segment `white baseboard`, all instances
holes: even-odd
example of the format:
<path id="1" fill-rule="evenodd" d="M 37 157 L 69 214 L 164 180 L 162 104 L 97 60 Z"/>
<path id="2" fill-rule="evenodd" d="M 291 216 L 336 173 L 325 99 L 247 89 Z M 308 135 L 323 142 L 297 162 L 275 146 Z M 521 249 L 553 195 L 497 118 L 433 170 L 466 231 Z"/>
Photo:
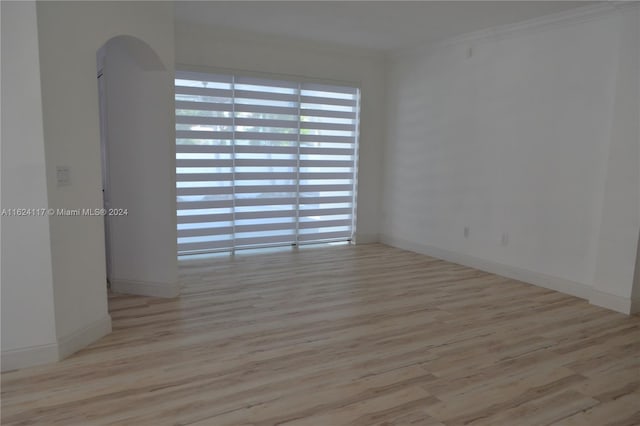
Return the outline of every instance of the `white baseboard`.
<path id="1" fill-rule="evenodd" d="M 602 292 L 592 288 L 591 293 L 589 298 L 589 302 L 594 305 L 599 306 L 611 310 L 630 315 L 640 312 L 640 300 L 633 300 L 633 299 Z"/>
<path id="2" fill-rule="evenodd" d="M 108 314 L 100 319 L 95 321 L 84 327 L 58 339 L 58 347 L 59 359 L 63 359 L 72 354 L 105 336 L 110 333 L 112 329 L 111 324 L 111 318 Z"/>
<path id="3" fill-rule="evenodd" d="M 423 254 L 440 259 L 470 267 L 505 277 L 514 279 L 574 296 L 587 300 L 592 304 L 629 315 L 640 312 L 640 298 L 635 300 L 598 291 L 588 285 L 520 268 L 502 264 L 459 253 L 389 236 L 383 234 L 380 239 L 382 243 L 403 249 Z"/>
<path id="4" fill-rule="evenodd" d="M 127 280 L 111 279 L 111 291 L 119 293 L 155 297 L 168 298 L 174 298 L 180 295 L 180 287 L 178 283 L 157 283 Z"/>
<path id="5" fill-rule="evenodd" d="M 360 234 L 356 233 L 354 240 L 355 244 L 371 244 L 376 243 L 380 241 L 380 238 L 379 234 Z"/>
<path id="6" fill-rule="evenodd" d="M 2 350 L 1 355 L 1 370 L 2 372 L 14 370 L 59 361 L 58 343 L 56 342 L 48 344 L 39 345 L 16 349 Z"/>
<path id="7" fill-rule="evenodd" d="M 53 343 L 10 350 L 3 350 L 1 353 L 1 372 L 19 369 L 56 362 L 87 346 L 107 334 L 111 332 L 111 317 L 107 315 L 101 318 L 84 327 L 58 339 Z"/>
<path id="8" fill-rule="evenodd" d="M 589 299 L 591 287 L 577 282 L 532 271 L 521 268 L 482 259 L 476 257 L 405 240 L 392 237 L 383 234 L 380 241 L 385 244 L 423 254 L 440 259 L 470 267 L 498 275 L 568 294 L 585 299 Z"/>

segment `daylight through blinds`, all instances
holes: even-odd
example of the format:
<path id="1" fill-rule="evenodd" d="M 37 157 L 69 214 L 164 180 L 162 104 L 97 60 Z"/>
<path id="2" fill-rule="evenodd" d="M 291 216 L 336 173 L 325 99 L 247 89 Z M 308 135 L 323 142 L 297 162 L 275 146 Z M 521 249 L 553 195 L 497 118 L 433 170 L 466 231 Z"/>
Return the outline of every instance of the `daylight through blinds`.
<path id="1" fill-rule="evenodd" d="M 354 231 L 359 100 L 358 88 L 225 75 L 179 71 L 175 79 L 176 105 L 176 145 L 178 253 L 184 254 L 231 250 L 256 247 L 350 240 Z"/>

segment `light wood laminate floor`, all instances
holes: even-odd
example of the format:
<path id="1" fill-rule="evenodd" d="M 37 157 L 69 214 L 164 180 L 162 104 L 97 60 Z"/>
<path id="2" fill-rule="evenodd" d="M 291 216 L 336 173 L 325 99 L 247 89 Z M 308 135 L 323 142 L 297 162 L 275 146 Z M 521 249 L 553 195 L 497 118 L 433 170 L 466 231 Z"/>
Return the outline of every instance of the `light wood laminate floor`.
<path id="1" fill-rule="evenodd" d="M 367 245 L 314 249 L 217 259 L 212 269 L 186 265 L 183 270 L 185 285 L 182 297 L 174 300 L 118 295 L 109 297 L 114 332 L 60 363 L 2 374 L 2 423 L 9 425 L 281 425 L 285 426 L 394 425 L 566 425 L 609 426 L 640 425 L 640 319 L 600 309 L 574 297 L 387 246 Z"/>

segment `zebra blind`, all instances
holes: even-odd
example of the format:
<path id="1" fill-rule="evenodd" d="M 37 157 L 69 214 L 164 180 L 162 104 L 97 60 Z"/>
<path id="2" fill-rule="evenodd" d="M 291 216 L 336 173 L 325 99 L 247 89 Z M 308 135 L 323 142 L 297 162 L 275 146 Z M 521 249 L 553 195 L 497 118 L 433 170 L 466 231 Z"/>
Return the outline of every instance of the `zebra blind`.
<path id="1" fill-rule="evenodd" d="M 359 100 L 358 88 L 192 72 L 177 71 L 175 80 L 176 120 L 176 152 L 178 251 L 180 255 L 268 246 L 351 240 L 354 231 Z"/>

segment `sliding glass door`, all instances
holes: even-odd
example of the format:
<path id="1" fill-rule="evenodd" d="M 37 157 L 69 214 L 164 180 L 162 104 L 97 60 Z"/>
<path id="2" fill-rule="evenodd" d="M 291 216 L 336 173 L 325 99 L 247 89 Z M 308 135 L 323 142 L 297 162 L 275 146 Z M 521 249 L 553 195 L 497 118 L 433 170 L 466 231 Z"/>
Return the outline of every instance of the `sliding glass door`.
<path id="1" fill-rule="evenodd" d="M 351 240 L 355 225 L 359 90 L 352 87 L 183 71 L 176 74 L 176 153 L 178 236 L 179 255 L 280 245 L 293 245 L 318 242 Z"/>

